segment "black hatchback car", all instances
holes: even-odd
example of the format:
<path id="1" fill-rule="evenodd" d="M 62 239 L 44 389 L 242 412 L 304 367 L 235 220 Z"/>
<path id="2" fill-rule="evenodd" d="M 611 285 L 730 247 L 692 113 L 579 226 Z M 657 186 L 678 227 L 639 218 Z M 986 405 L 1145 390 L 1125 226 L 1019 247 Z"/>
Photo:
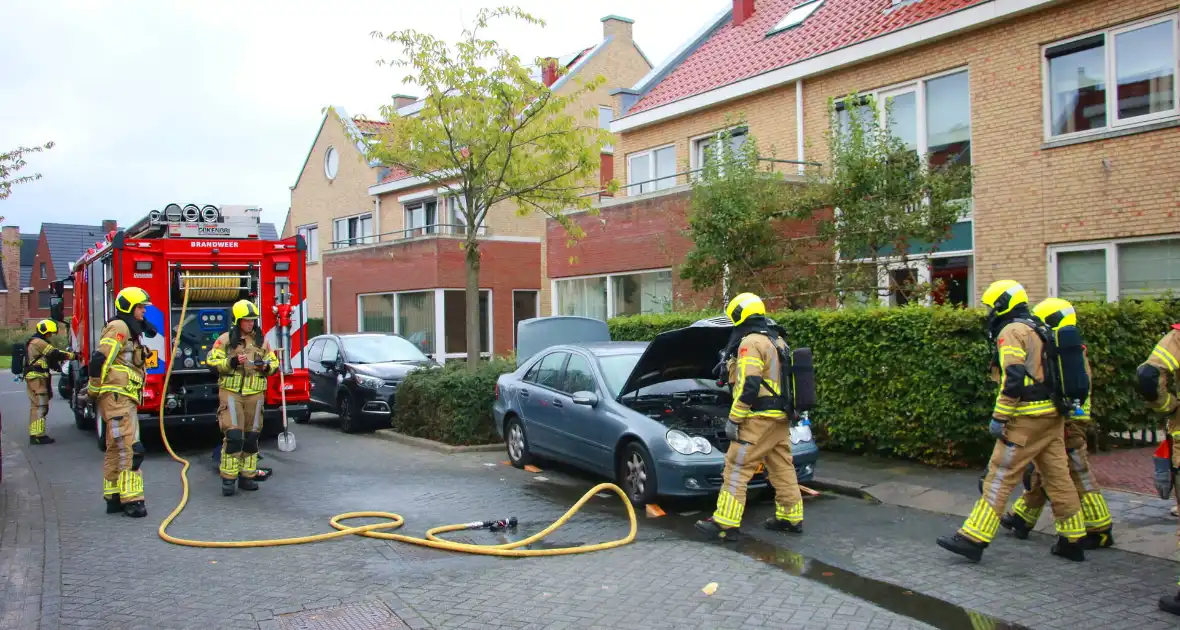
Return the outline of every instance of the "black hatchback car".
<path id="1" fill-rule="evenodd" d="M 320 335 L 312 339 L 308 347 L 308 367 L 310 374 L 310 402 L 313 410 L 333 412 L 339 416 L 342 430 L 349 433 L 389 426 L 396 396 L 396 390 L 408 373 L 416 369 L 434 367 L 438 364 L 421 352 L 413 343 L 398 335 L 378 333 L 337 334 Z"/>

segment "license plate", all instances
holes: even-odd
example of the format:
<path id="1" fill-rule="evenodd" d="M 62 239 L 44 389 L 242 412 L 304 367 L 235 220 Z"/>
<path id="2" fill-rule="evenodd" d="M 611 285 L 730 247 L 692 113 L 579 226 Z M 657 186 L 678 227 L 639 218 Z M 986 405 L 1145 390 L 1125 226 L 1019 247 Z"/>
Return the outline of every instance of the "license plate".
<path id="1" fill-rule="evenodd" d="M 158 351 L 153 350 L 150 355 L 146 358 L 145 363 L 145 367 L 149 369 L 153 369 L 158 367 Z"/>

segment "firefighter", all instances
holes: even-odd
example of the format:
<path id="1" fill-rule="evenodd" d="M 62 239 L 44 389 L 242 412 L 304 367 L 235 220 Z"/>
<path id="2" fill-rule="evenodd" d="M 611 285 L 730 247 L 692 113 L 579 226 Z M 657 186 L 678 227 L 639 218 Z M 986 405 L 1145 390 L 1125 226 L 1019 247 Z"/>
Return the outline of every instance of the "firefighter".
<path id="1" fill-rule="evenodd" d="M 1065 426 L 1064 442 L 1072 480 L 1079 496 L 1087 532 L 1081 543 L 1087 550 L 1113 546 L 1113 522 L 1106 501 L 1089 468 L 1085 435 L 1085 428 L 1091 421 L 1091 400 L 1088 396 L 1080 414 L 1067 419 Z M 1026 474 L 1028 490 L 1017 499 L 1012 512 L 1003 517 L 1000 524 L 1021 539 L 1026 539 L 1035 526 L 1047 500 L 1042 477 L 1033 464 L 1029 464 Z M 1048 298 L 1034 307 L 1033 314 L 1055 331 L 1064 326 L 1076 326 L 1076 314 L 1071 303 L 1059 298 Z M 1089 377 L 1090 367 L 1087 359 L 1084 366 Z"/>
<path id="2" fill-rule="evenodd" d="M 266 377 L 276 372 L 279 365 L 277 357 L 263 336 L 258 324 L 259 310 L 255 304 L 247 300 L 240 300 L 232 306 L 233 327 L 217 339 L 208 354 L 207 363 L 219 373 L 220 403 L 218 413 L 219 424 L 224 436 L 220 465 L 223 496 L 232 496 L 236 491 L 235 484 L 243 490 L 252 491 L 259 489 L 256 480 L 260 436 L 267 383 Z"/>
<path id="3" fill-rule="evenodd" d="M 786 351 L 785 341 L 765 315 L 765 306 L 758 296 L 745 292 L 730 301 L 725 312 L 736 327 L 725 355 L 733 397 L 726 432 L 730 440 L 716 511 L 711 517 L 697 522 L 695 527 L 710 539 L 733 540 L 739 536 L 748 482 L 761 462 L 765 461 L 771 483 L 775 489 L 776 514 L 764 523 L 768 529 L 802 534 L 803 505 L 794 467 L 789 439 L 790 424 L 782 391 L 783 358 L 780 353 Z"/>
<path id="4" fill-rule="evenodd" d="M 88 395 L 97 399 L 99 421 L 105 423 L 106 439 L 103 491 L 108 514 L 122 512 L 127 516 L 141 518 L 147 515 L 141 469 L 145 450 L 139 438 L 138 406 L 142 399 L 147 351 L 142 344 L 142 337 L 155 337 L 156 331 L 144 317 L 150 298 L 147 292 L 137 287 L 126 287 L 117 294 L 115 300 L 116 316 L 105 324 L 99 343 L 89 361 Z"/>
<path id="5" fill-rule="evenodd" d="M 51 394 L 51 369 L 59 371 L 62 360 L 72 360 L 75 355 L 71 352 L 61 350 L 55 347 L 48 341 L 49 337 L 57 333 L 57 323 L 50 319 L 45 319 L 37 323 L 36 332 L 27 343 L 23 376 L 30 405 L 29 420 L 29 431 L 30 445 L 54 444 L 55 440 L 47 435 L 46 422 Z"/>
<path id="6" fill-rule="evenodd" d="M 1030 462 L 1035 462 L 1044 478 L 1044 487 L 1051 501 L 1059 536 L 1050 553 L 1075 561 L 1084 561 L 1084 550 L 1080 542 L 1086 531 L 1077 493 L 1070 482 L 1063 436 L 1065 421 L 1052 399 L 1053 394 L 1045 384 L 1046 371 L 1043 362 L 1043 344 L 1030 318 L 1027 294 L 1023 286 L 1011 279 L 994 282 L 984 293 L 981 300 L 988 308 L 988 338 L 995 339 L 1000 386 L 988 431 L 997 439 L 983 484 L 983 494 L 962 526 L 954 535 L 937 538 L 938 546 L 977 562 L 996 534 L 1010 494 Z"/>
<path id="7" fill-rule="evenodd" d="M 1164 481 L 1157 480 L 1157 484 L 1161 485 L 1161 497 L 1170 493 L 1180 508 L 1180 487 L 1176 476 L 1180 469 L 1180 449 L 1176 446 L 1180 437 L 1180 402 L 1175 393 L 1180 375 L 1180 323 L 1176 323 L 1156 344 L 1147 360 L 1137 368 L 1137 389 L 1151 410 L 1167 416 L 1167 430 L 1171 445 L 1171 471 L 1166 471 L 1168 462 L 1164 461 Z M 1161 610 L 1180 615 L 1180 592 L 1162 597 L 1158 603 Z"/>

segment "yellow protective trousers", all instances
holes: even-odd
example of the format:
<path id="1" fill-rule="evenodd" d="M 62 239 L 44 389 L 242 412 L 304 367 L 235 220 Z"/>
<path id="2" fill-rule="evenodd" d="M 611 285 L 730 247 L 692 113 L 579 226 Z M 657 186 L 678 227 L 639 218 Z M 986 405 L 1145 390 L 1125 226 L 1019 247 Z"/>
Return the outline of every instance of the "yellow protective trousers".
<path id="1" fill-rule="evenodd" d="M 47 376 L 38 378 L 26 378 L 26 391 L 30 405 L 29 416 L 29 437 L 41 437 L 46 435 L 46 418 L 49 410 L 50 380 Z"/>
<path id="2" fill-rule="evenodd" d="M 713 520 L 723 527 L 740 527 L 745 505 L 747 484 L 761 463 L 765 462 L 770 480 L 775 489 L 776 518 L 797 524 L 803 520 L 803 504 L 794 466 L 789 438 L 789 424 L 785 418 L 751 415 L 743 420 L 738 431 L 738 441 L 732 441 L 727 452 L 721 487 Z"/>
<path id="3" fill-rule="evenodd" d="M 1112 517 L 1103 495 L 1090 470 L 1084 429 L 1075 423 L 1067 421 L 1064 440 L 1069 467 L 1070 476 L 1080 500 L 1085 525 L 1087 532 L 1101 532 L 1109 530 L 1112 526 Z M 1045 489 L 1042 476 L 1038 470 L 1032 475 L 1031 488 L 1018 498 L 1013 508 L 1013 512 L 1024 520 L 1030 528 L 1035 526 L 1048 499 Z"/>

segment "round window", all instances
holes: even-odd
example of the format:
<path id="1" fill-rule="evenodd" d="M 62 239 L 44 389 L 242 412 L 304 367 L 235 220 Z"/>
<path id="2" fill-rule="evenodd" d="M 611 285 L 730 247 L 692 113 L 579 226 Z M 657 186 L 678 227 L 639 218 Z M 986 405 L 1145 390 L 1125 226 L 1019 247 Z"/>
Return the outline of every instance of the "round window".
<path id="1" fill-rule="evenodd" d="M 339 158 L 337 150 L 333 147 L 329 147 L 326 151 L 324 168 L 326 176 L 330 179 L 334 179 L 337 175 L 339 162 Z"/>

